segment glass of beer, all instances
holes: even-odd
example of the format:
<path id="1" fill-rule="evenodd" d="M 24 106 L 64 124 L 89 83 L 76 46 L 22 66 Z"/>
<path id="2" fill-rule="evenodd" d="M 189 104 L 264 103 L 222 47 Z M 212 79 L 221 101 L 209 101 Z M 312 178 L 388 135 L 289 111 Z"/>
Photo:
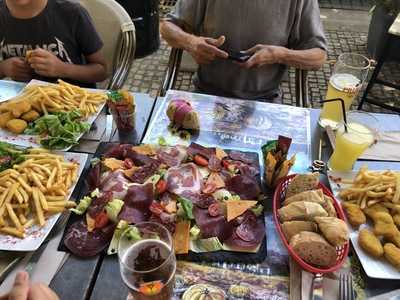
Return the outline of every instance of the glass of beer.
<path id="1" fill-rule="evenodd" d="M 334 67 L 333 73 L 329 81 L 327 93 L 325 100 L 340 98 L 344 100 L 346 112 L 350 109 L 352 103 L 358 94 L 368 74 L 368 71 L 370 67 L 370 60 L 363 55 L 357 54 L 346 53 L 340 55 L 337 62 Z M 324 103 L 319 122 L 322 127 L 330 126 L 335 130 L 343 119 L 341 103 L 337 101 L 335 102 Z"/>
<path id="2" fill-rule="evenodd" d="M 337 130 L 335 148 L 333 153 L 328 163 L 329 168 L 335 171 L 348 171 L 352 170 L 353 166 L 356 161 L 366 149 L 375 143 L 378 132 L 378 120 L 372 115 L 368 113 L 356 111 L 352 111 L 347 114 L 347 123 L 341 122 Z"/>
<path id="3" fill-rule="evenodd" d="M 121 275 L 130 292 L 127 299 L 142 300 L 168 300 L 172 299 L 175 280 L 176 262 L 172 237 L 168 230 L 163 226 L 157 223 L 147 222 L 143 222 L 127 228 L 122 234 L 119 242 L 118 253 Z"/>

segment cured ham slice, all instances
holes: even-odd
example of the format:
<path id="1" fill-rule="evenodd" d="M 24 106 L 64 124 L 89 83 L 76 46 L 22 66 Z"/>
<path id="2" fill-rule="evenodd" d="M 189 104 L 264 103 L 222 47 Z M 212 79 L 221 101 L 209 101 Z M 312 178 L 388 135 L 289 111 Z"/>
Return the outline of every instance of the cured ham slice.
<path id="1" fill-rule="evenodd" d="M 124 205 L 119 215 L 119 219 L 122 219 L 126 221 L 131 224 L 134 224 L 148 220 L 151 214 L 149 208 L 154 198 L 153 184 L 149 183 L 145 185 L 133 185 L 129 187 L 126 197 L 124 199 Z"/>
<path id="2" fill-rule="evenodd" d="M 232 235 L 234 227 L 233 227 L 232 223 L 226 221 L 223 215 L 220 215 L 213 217 L 209 214 L 208 209 L 202 209 L 198 207 L 194 206 L 193 209 L 193 214 L 195 218 L 196 223 L 199 227 L 201 232 L 201 237 L 204 238 L 218 237 L 222 242 L 228 238 Z"/>
<path id="3" fill-rule="evenodd" d="M 187 154 L 186 148 L 180 145 L 176 145 L 178 146 L 170 147 L 163 147 L 159 150 L 157 154 L 157 158 L 163 163 L 170 167 L 175 167 L 180 165 L 185 158 L 186 158 Z"/>
<path id="4" fill-rule="evenodd" d="M 255 179 L 251 177 L 244 175 L 237 175 L 233 177 L 226 183 L 226 185 L 228 190 L 235 193 L 240 196 L 241 199 L 246 200 L 257 200 L 258 197 L 261 191 L 259 186 Z"/>
<path id="5" fill-rule="evenodd" d="M 193 157 L 198 154 L 208 159 L 213 155 L 216 155 L 216 151 L 215 148 L 208 148 L 198 144 L 192 142 L 187 149 L 187 154 L 192 157 Z"/>
<path id="6" fill-rule="evenodd" d="M 245 153 L 238 151 L 230 151 L 228 155 L 231 159 L 236 161 L 240 161 L 246 164 L 251 165 L 255 164 L 256 163 L 254 159 Z"/>
<path id="7" fill-rule="evenodd" d="M 127 188 L 129 181 L 126 179 L 122 170 L 118 170 L 114 171 L 110 171 L 103 174 L 101 181 L 100 187 L 101 191 L 106 192 L 111 192 L 112 194 L 112 199 L 124 199 L 127 193 Z"/>
<path id="8" fill-rule="evenodd" d="M 177 195 L 181 195 L 187 192 L 191 192 L 195 194 L 199 194 L 201 190 L 201 184 L 202 178 L 200 173 L 196 165 L 192 163 L 187 163 L 189 164 L 184 164 L 178 167 L 171 168 L 167 171 L 166 175 L 167 187 L 168 191 Z"/>
<path id="9" fill-rule="evenodd" d="M 134 170 L 133 174 L 128 177 L 132 181 L 130 182 L 136 183 L 143 184 L 146 180 L 157 172 L 160 162 L 156 161 L 149 164 L 142 166 L 135 170 Z"/>
<path id="10" fill-rule="evenodd" d="M 102 192 L 100 197 L 94 199 L 89 207 L 87 211 L 91 218 L 92 216 L 93 220 L 97 215 L 103 211 L 107 203 L 113 199 L 112 196 L 112 192 L 110 191 L 108 192 Z"/>

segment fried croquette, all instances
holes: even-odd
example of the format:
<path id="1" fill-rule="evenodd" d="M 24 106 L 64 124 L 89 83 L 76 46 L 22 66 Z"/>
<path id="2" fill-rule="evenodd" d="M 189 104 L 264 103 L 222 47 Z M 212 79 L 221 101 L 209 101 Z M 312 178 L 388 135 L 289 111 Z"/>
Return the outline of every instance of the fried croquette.
<path id="1" fill-rule="evenodd" d="M 389 209 L 383 205 L 379 203 L 373 205 L 369 207 L 368 207 L 363 210 L 365 214 L 366 215 L 372 219 L 373 214 L 375 214 L 377 212 L 384 212 L 389 213 Z"/>
<path id="2" fill-rule="evenodd" d="M 393 232 L 389 233 L 384 236 L 385 240 L 386 240 L 396 245 L 396 246 L 400 248 L 400 231 L 398 230 L 394 230 Z"/>
<path id="3" fill-rule="evenodd" d="M 380 241 L 379 240 L 372 232 L 367 229 L 361 229 L 359 233 L 358 238 L 358 242 L 361 248 L 366 252 L 372 256 L 378 258 L 382 256 L 384 252 L 383 248 Z"/>
<path id="4" fill-rule="evenodd" d="M 400 271 L 400 249 L 393 244 L 391 243 L 386 243 L 383 248 L 384 250 L 384 255 L 388 262 L 394 266 L 394 267 Z"/>
<path id="5" fill-rule="evenodd" d="M 25 120 L 17 119 L 13 119 L 9 121 L 8 121 L 6 125 L 7 129 L 13 133 L 18 134 L 22 133 L 27 127 L 28 125 L 26 121 Z"/>
<path id="6" fill-rule="evenodd" d="M 400 228 L 400 213 L 393 215 L 392 217 L 395 224 L 396 226 Z"/>
<path id="7" fill-rule="evenodd" d="M 392 216 L 388 213 L 384 212 L 377 212 L 371 215 L 371 217 L 374 223 L 374 234 L 378 236 L 390 236 L 395 234 L 398 230 L 393 221 L 393 220 Z"/>
<path id="8" fill-rule="evenodd" d="M 1 114 L 0 115 L 0 126 L 1 128 L 5 128 L 7 123 L 7 122 L 14 118 L 11 112 L 5 112 Z"/>
<path id="9" fill-rule="evenodd" d="M 37 111 L 33 110 L 28 111 L 30 112 L 25 113 L 21 116 L 21 120 L 22 119 L 28 122 L 32 122 L 39 118 L 40 116 L 40 115 Z"/>
<path id="10" fill-rule="evenodd" d="M 15 118 L 19 118 L 22 114 L 29 112 L 31 109 L 31 104 L 27 101 L 17 101 L 19 102 L 14 102 L 9 104 L 9 109 L 12 113 Z"/>
<path id="11" fill-rule="evenodd" d="M 365 223 L 366 223 L 366 216 L 358 205 L 350 203 L 341 203 L 344 208 L 346 212 L 349 223 L 354 227 L 357 228 L 361 225 Z"/>

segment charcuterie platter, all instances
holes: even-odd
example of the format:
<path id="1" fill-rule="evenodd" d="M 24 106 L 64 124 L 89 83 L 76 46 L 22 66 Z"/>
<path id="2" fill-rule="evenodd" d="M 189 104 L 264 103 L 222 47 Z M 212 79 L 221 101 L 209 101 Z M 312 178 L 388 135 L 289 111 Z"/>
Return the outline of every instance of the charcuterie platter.
<path id="1" fill-rule="evenodd" d="M 86 177 L 87 183 L 86 188 L 78 205 L 73 211 L 77 214 L 67 228 L 63 240 L 66 247 L 74 254 L 81 257 L 93 256 L 107 249 L 108 254 L 116 254 L 119 237 L 126 226 L 145 221 L 160 222 L 171 231 L 175 242 L 175 251 L 179 258 L 194 261 L 240 262 L 253 263 L 262 261 L 266 254 L 263 197 L 260 182 L 260 171 L 257 154 L 223 150 L 218 148 L 209 148 L 193 143 L 187 147 L 180 145 L 153 145 L 147 144 L 138 146 L 107 143 L 102 143 L 95 155 L 96 159 Z"/>

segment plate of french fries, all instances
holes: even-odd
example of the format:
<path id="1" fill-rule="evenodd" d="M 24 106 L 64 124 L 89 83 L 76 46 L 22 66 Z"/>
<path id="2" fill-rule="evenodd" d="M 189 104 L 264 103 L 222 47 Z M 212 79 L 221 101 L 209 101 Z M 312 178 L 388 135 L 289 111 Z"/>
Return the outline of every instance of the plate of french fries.
<path id="1" fill-rule="evenodd" d="M 345 172 L 339 172 L 329 171 L 328 175 L 332 190 L 337 199 L 341 199 L 341 204 L 345 212 L 350 230 L 350 239 L 362 265 L 367 275 L 372 278 L 387 279 L 400 279 L 400 171 L 384 170 L 379 171 L 369 170 L 366 166 L 357 171 Z"/>
<path id="2" fill-rule="evenodd" d="M 88 157 L 88 154 L 65 152 L 52 152 L 39 148 L 26 149 L 23 161 L 15 164 L 11 167 L 0 172 L 0 250 L 17 251 L 33 251 L 40 247 L 63 211 L 75 206 L 75 202 L 69 199 L 83 170 Z"/>
<path id="3" fill-rule="evenodd" d="M 105 105 L 107 98 L 107 94 L 105 90 L 88 89 L 73 85 L 60 80 L 56 83 L 50 83 L 36 80 L 32 80 L 23 90 L 19 95 L 5 102 L 0 103 L 0 141 L 8 142 L 17 145 L 27 147 L 40 147 L 40 140 L 41 136 L 29 135 L 24 133 L 31 123 L 48 114 L 57 113 L 79 111 L 84 122 L 90 125 L 95 121 Z M 73 146 L 72 146 L 58 150 L 66 151 Z M 80 139 L 86 132 L 82 132 L 78 139 Z"/>

